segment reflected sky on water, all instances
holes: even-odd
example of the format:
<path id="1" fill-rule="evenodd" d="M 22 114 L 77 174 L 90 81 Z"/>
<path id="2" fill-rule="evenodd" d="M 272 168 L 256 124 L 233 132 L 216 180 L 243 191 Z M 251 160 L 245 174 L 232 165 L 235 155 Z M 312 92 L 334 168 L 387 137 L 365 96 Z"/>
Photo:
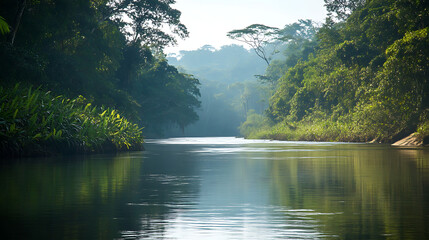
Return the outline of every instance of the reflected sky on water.
<path id="1" fill-rule="evenodd" d="M 429 239 L 429 151 L 423 148 L 407 149 L 381 145 L 337 143 L 287 142 L 263 140 L 246 140 L 238 138 L 175 138 L 173 139 L 147 140 L 145 152 L 39 159 L 25 159 L 12 163 L 3 163 L 0 168 L 0 188 L 3 192 L 0 202 L 3 233 L 7 239 L 360 239 Z"/>

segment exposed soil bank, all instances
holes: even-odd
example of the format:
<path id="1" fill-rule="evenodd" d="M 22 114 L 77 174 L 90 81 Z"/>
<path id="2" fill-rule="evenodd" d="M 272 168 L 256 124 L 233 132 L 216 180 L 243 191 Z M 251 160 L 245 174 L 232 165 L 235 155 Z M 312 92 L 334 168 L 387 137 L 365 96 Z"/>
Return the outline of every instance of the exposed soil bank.
<path id="1" fill-rule="evenodd" d="M 424 140 L 416 133 L 412 133 L 412 134 L 392 144 L 392 146 L 428 146 L 428 144 L 425 144 Z"/>

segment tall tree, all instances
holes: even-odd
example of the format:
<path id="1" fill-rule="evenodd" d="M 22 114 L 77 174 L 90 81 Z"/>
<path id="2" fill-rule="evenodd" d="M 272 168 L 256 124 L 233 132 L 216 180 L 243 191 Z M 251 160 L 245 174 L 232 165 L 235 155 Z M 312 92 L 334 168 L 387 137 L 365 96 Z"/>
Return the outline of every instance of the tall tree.
<path id="1" fill-rule="evenodd" d="M 289 68 L 294 66 L 300 60 L 307 60 L 309 55 L 314 52 L 317 44 L 316 35 L 318 28 L 317 24 L 311 20 L 298 20 L 298 22 L 286 25 L 277 32 L 278 36 L 276 45 L 282 52 L 284 59 L 280 57 L 271 62 L 270 66 L 266 70 L 265 76 L 259 76 L 259 81 L 271 83 L 272 87 L 276 85 L 277 81 Z"/>
<path id="2" fill-rule="evenodd" d="M 163 47 L 169 44 L 176 44 L 176 36 L 182 38 L 186 38 L 189 34 L 185 25 L 183 25 L 180 21 L 181 12 L 169 6 L 177 2 L 173 0 L 105 0 L 103 1 L 99 1 L 100 21 L 111 20 L 117 24 L 130 42 L 136 42 L 148 46 Z M 170 28 L 170 32 L 165 30 Z"/>
<path id="3" fill-rule="evenodd" d="M 268 66 L 271 60 L 270 52 L 269 54 L 266 49 L 267 44 L 274 42 L 278 36 L 278 28 L 272 27 L 267 26 L 262 24 L 253 24 L 243 29 L 233 30 L 227 33 L 227 35 L 229 38 L 237 40 L 243 42 L 251 47 L 259 57 L 265 61 Z"/>
<path id="4" fill-rule="evenodd" d="M 327 9 L 328 13 L 329 16 L 341 21 L 346 20 L 350 15 L 350 14 L 358 8 L 363 6 L 365 4 L 366 0 L 324 0 L 326 9 Z"/>
<path id="5" fill-rule="evenodd" d="M 26 0 L 18 0 L 17 3 L 17 7 L 15 15 L 14 23 L 11 34 L 10 38 L 10 42 L 13 46 L 15 40 L 16 34 L 20 25 L 23 14 L 27 3 L 26 4 Z"/>

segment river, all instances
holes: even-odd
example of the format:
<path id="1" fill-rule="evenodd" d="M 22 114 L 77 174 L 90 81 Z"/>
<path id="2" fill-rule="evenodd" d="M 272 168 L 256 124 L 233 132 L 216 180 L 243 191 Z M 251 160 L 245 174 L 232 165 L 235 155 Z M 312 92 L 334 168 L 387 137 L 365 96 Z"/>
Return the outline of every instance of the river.
<path id="1" fill-rule="evenodd" d="M 0 189 L 1 239 L 224 239 L 429 239 L 429 150 L 422 148 L 395 148 L 388 145 L 270 141 L 233 138 L 176 138 L 172 139 L 147 140 L 146 151 L 106 155 L 98 155 L 24 159 L 0 164 Z"/>

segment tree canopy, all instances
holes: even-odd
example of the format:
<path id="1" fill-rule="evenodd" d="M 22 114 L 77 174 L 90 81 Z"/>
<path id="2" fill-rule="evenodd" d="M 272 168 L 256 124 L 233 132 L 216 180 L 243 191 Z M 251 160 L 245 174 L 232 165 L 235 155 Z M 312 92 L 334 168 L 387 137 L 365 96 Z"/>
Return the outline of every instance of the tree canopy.
<path id="1" fill-rule="evenodd" d="M 329 18 L 330 17 L 334 17 L 338 20 L 345 20 L 349 17 L 351 13 L 360 7 L 362 7 L 366 1 L 367 0 L 324 0 L 326 9 L 327 9 Z"/>
<path id="2" fill-rule="evenodd" d="M 162 47 L 167 45 L 176 43 L 176 37 L 184 38 L 188 36 L 188 32 L 186 26 L 180 23 L 181 12 L 169 6 L 177 2 L 174 0 L 158 0 L 152 1 L 130 0 L 105 0 L 99 2 L 99 20 L 102 21 L 111 20 L 119 26 L 129 41 L 134 42 L 138 42 L 144 45 L 151 46 Z M 170 32 L 166 31 L 169 27 Z"/>
<path id="3" fill-rule="evenodd" d="M 325 1 L 327 10 L 340 21 L 335 21 L 330 16 L 316 34 L 316 38 L 304 44 L 310 47 L 296 55 L 296 61 L 290 61 L 286 72 L 280 76 L 276 90 L 271 99 L 266 115 L 274 124 L 269 131 L 256 136 L 296 139 L 306 140 L 377 141 L 392 141 L 429 125 L 428 90 L 428 58 L 429 54 L 428 33 L 429 13 L 427 4 L 423 1 L 413 0 L 386 1 L 382 0 L 352 1 Z M 258 119 L 254 117 L 250 121 Z"/>
<path id="4" fill-rule="evenodd" d="M 233 30 L 227 33 L 227 35 L 229 38 L 237 40 L 243 42 L 251 47 L 259 57 L 265 61 L 269 66 L 270 62 L 270 53 L 268 53 L 266 49 L 266 45 L 273 42 L 277 37 L 277 31 L 278 29 L 274 27 L 270 27 L 262 24 L 253 24 L 243 29 Z"/>
<path id="5" fill-rule="evenodd" d="M 168 125 L 177 125 L 183 128 L 198 119 L 195 109 L 199 108 L 199 81 L 192 76 L 182 73 L 167 63 L 161 49 L 169 44 L 174 44 L 177 38 L 188 37 L 188 31 L 180 21 L 181 12 L 171 7 L 176 1 L 168 0 L 140 1 L 136 0 L 81 0 L 77 1 L 59 0 L 54 1 L 46 0 L 5 0 L 0 2 L 0 14 L 10 26 L 11 31 L 0 37 L 0 63 L 3 67 L 0 76 L 1 85 L 12 85 L 18 81 L 42 87 L 55 93 L 71 97 L 82 95 L 95 104 L 113 107 L 123 112 L 125 116 L 143 126 L 145 134 L 159 135 Z"/>

